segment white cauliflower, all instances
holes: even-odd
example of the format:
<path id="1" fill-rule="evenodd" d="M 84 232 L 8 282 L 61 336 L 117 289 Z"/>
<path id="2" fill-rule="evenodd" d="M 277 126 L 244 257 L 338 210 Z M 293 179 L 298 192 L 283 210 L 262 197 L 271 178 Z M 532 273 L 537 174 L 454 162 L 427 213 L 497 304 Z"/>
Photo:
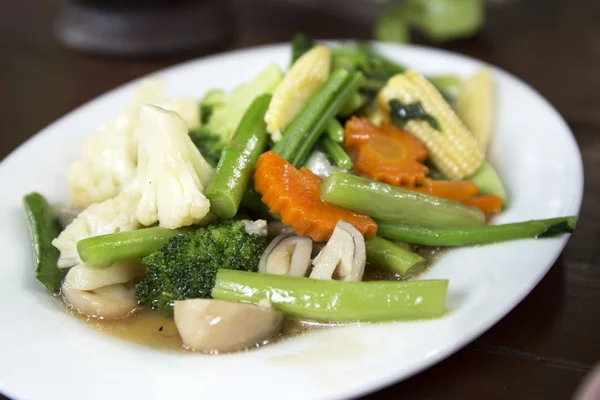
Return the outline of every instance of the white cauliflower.
<path id="1" fill-rule="evenodd" d="M 84 208 L 94 203 L 98 203 L 116 196 L 126 184 L 134 178 L 137 164 L 137 139 L 135 135 L 135 130 L 138 120 L 138 107 L 143 103 L 158 105 L 164 108 L 178 112 L 185 121 L 189 129 L 197 128 L 200 124 L 199 107 L 197 101 L 189 98 L 180 98 L 169 100 L 165 93 L 163 81 L 156 79 L 149 79 L 141 83 L 132 100 L 120 113 L 115 120 L 100 128 L 98 132 L 84 142 L 82 160 L 74 162 L 71 166 L 68 174 L 73 206 Z"/>
<path id="2" fill-rule="evenodd" d="M 176 113 L 153 105 L 143 104 L 139 107 L 138 138 L 138 176 L 124 191 L 134 193 L 140 193 L 140 199 L 136 211 L 137 219 L 144 225 L 151 225 L 158 222 L 161 227 L 173 229 L 198 223 L 209 213 L 210 203 L 204 194 L 205 188 L 214 170 L 204 159 L 189 137 L 185 121 Z"/>
<path id="3" fill-rule="evenodd" d="M 135 216 L 135 211 L 138 199 L 134 196 L 128 193 L 121 193 L 112 199 L 106 200 L 101 203 L 91 205 L 78 215 L 60 234 L 52 243 L 60 252 L 58 263 L 58 268 L 68 268 L 79 264 L 82 262 L 77 252 L 77 242 L 83 239 L 94 236 L 138 229 L 141 226 Z"/>

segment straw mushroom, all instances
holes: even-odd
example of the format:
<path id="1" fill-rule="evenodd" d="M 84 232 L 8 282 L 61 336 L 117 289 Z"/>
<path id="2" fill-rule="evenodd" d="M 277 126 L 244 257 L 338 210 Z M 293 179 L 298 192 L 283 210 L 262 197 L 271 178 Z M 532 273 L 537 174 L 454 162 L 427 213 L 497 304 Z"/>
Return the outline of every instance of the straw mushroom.
<path id="1" fill-rule="evenodd" d="M 341 280 L 356 281 L 360 281 L 363 277 L 366 260 L 366 248 L 363 235 L 352 225 L 340 220 L 337 224 L 331 237 L 325 246 L 313 261 L 313 269 L 309 278 L 326 280 L 337 278 Z"/>
<path id="2" fill-rule="evenodd" d="M 66 302 L 79 312 L 88 316 L 106 319 L 114 319 L 123 318 L 137 308 L 137 299 L 135 293 L 135 288 L 119 284 L 104 286 L 92 291 L 77 290 L 69 286 L 66 280 L 62 283 L 61 292 Z"/>
<path id="3" fill-rule="evenodd" d="M 175 301 L 174 310 L 174 319 L 179 333 L 185 346 L 194 350 L 211 353 L 229 352 L 239 350 L 263 343 L 275 335 L 278 331 L 284 318 L 283 314 L 270 308 L 255 305 L 209 299 L 189 299 L 191 300 Z"/>
<path id="4" fill-rule="evenodd" d="M 259 263 L 259 272 L 264 273 L 295 276 L 306 276 L 311 263 L 312 241 L 309 237 L 300 236 L 284 233 L 273 239 L 263 254 Z"/>

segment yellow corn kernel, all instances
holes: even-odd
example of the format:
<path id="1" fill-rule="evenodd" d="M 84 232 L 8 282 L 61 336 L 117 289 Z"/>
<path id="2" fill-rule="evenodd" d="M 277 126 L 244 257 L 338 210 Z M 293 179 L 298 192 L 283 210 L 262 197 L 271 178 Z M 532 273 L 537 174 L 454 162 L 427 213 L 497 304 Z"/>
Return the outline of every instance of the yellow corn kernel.
<path id="1" fill-rule="evenodd" d="M 409 71 L 392 77 L 378 95 L 378 102 L 389 113 L 389 101 L 395 99 L 404 104 L 420 102 L 423 110 L 437 121 L 440 128 L 438 131 L 426 121 L 420 120 L 411 120 L 406 123 L 404 128 L 424 143 L 429 153 L 429 158 L 438 169 L 450 179 L 459 180 L 471 175 L 480 167 L 484 160 L 484 156 L 476 140 L 468 129 L 431 83 L 422 75 L 414 71 Z"/>
<path id="2" fill-rule="evenodd" d="M 456 102 L 456 109 L 459 116 L 471 132 L 479 144 L 481 150 L 485 153 L 491 140 L 493 127 L 494 91 L 494 85 L 492 73 L 489 68 L 480 68 L 474 75 L 464 82 L 459 90 Z"/>
<path id="3" fill-rule="evenodd" d="M 328 78 L 331 66 L 331 57 L 329 47 L 322 45 L 317 45 L 298 59 L 290 69 L 274 93 L 265 117 L 266 127 L 274 142 L 279 141 L 283 132 L 288 125 L 300 112 L 309 99 Z"/>

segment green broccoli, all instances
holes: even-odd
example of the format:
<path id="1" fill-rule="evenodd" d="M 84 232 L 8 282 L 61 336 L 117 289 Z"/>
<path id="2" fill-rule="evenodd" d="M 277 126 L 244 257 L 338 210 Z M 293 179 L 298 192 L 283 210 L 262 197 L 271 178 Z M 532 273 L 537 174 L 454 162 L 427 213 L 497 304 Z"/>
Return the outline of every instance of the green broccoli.
<path id="1" fill-rule="evenodd" d="M 200 127 L 189 132 L 190 137 L 204 158 L 213 168 L 216 167 L 219 161 L 225 145 L 220 136 L 213 133 L 205 127 Z"/>
<path id="2" fill-rule="evenodd" d="M 156 251 L 142 258 L 142 262 L 147 266 L 147 276 L 136 285 L 136 293 L 139 303 L 151 306 L 169 317 L 173 314 L 173 301 L 194 298 L 209 298 L 215 283 L 215 278 L 219 269 L 226 269 L 257 272 L 259 261 L 267 245 L 267 239 L 262 236 L 247 233 L 245 222 L 237 220 L 227 220 L 203 227 L 192 233 L 174 236 L 164 245 Z"/>

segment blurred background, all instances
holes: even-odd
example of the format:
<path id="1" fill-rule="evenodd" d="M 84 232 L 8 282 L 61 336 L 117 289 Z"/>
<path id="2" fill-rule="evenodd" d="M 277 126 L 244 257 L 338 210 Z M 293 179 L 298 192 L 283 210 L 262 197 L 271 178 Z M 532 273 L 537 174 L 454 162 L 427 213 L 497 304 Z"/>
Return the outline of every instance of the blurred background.
<path id="1" fill-rule="evenodd" d="M 412 379 L 374 394 L 372 398 L 453 399 L 510 399 L 569 399 L 600 356 L 600 315 L 595 311 L 600 301 L 600 281 L 598 244 L 597 203 L 600 199 L 600 134 L 600 72 L 600 0 L 157 0 L 3 0 L 0 7 L 0 160 L 36 132 L 81 104 L 128 81 L 182 61 L 220 52 L 290 40 L 297 31 L 317 39 L 376 39 L 404 43 L 408 42 L 455 51 L 493 63 L 527 81 L 556 107 L 573 130 L 581 148 L 587 174 L 581 225 L 559 260 L 542 282 L 511 314 L 461 352 Z"/>

